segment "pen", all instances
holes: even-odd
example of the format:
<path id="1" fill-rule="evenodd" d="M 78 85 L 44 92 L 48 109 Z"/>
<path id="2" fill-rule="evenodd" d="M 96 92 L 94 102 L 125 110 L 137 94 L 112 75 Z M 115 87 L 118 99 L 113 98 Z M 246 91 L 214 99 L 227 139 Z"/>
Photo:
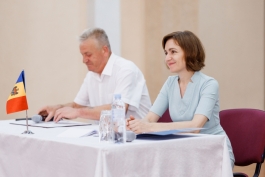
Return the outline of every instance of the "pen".
<path id="1" fill-rule="evenodd" d="M 26 120 L 26 118 L 17 118 L 19 119 L 15 119 L 15 121 Z M 28 118 L 28 120 L 31 120 L 31 118 Z"/>

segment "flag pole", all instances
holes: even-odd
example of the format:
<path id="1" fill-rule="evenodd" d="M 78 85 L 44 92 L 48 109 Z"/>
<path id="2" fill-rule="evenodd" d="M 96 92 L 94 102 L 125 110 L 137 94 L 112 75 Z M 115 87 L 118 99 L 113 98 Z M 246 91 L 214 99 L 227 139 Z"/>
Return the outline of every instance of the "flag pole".
<path id="1" fill-rule="evenodd" d="M 23 134 L 35 134 L 29 130 L 28 129 L 28 118 L 27 109 L 25 109 L 26 111 L 26 122 L 27 130 L 22 133 Z M 25 84 L 26 86 L 25 79 L 26 81 L 25 77 L 25 73 L 23 69 L 22 73 L 23 72 L 22 78 L 25 91 L 26 94 L 26 89 Z"/>
<path id="2" fill-rule="evenodd" d="M 28 132 L 28 118 L 27 109 L 26 111 L 26 118 L 27 130 Z"/>
<path id="3" fill-rule="evenodd" d="M 28 118 L 27 109 L 26 112 L 26 122 L 27 130 L 26 130 L 21 134 L 35 134 L 29 130 L 28 129 Z"/>

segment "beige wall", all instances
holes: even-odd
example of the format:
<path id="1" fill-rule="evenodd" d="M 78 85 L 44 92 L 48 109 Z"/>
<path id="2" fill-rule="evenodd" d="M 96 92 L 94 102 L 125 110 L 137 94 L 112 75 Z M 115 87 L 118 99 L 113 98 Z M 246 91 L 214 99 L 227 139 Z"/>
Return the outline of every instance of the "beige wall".
<path id="1" fill-rule="evenodd" d="M 145 1 L 137 0 L 135 1 L 122 1 L 121 5 L 122 37 L 122 55 L 135 61 L 144 72 L 147 82 L 152 101 L 154 101 L 160 89 L 168 76 L 171 75 L 164 65 L 164 56 L 161 44 L 162 37 L 171 32 L 179 30 L 189 30 L 194 32 L 201 40 L 206 50 L 206 67 L 201 71 L 219 80 L 220 89 L 220 97 L 221 109 L 247 107 L 251 108 L 264 109 L 264 27 L 264 0 L 253 1 L 243 0 L 225 0 L 221 1 L 213 0 L 203 0 L 197 1 L 189 0 Z"/>
<path id="2" fill-rule="evenodd" d="M 198 1 L 190 0 L 169 0 L 167 1 L 155 1 L 151 3 L 147 0 L 146 7 L 146 14 L 145 19 L 147 23 L 145 23 L 145 28 L 146 42 L 145 49 L 146 51 L 145 56 L 147 65 L 146 66 L 146 78 L 152 101 L 154 101 L 161 88 L 163 84 L 166 80 L 169 75 L 172 75 L 165 66 L 164 61 L 164 52 L 162 46 L 162 38 L 167 34 L 177 30 L 184 30 L 188 29 L 192 32 L 197 33 L 198 24 L 197 20 L 198 12 L 197 6 Z"/>
<path id="3" fill-rule="evenodd" d="M 241 0 L 227 0 L 221 1 L 203 0 L 199 1 L 187 0 L 149 1 L 137 0 L 133 1 L 121 1 L 121 44 L 122 56 L 135 62 L 143 72 L 146 78 L 152 101 L 154 101 L 163 83 L 170 74 L 164 65 L 164 55 L 161 46 L 161 40 L 164 35 L 172 31 L 189 29 L 200 37 L 206 49 L 206 68 L 202 71 L 216 78 L 220 85 L 220 100 L 222 109 L 237 107 L 249 107 L 264 109 L 264 1 L 260 0 L 255 1 Z M 5 102 L 12 87 L 21 70 L 25 69 L 27 81 L 27 95 L 30 107 L 29 114 L 34 114 L 41 105 L 59 102 L 69 101 L 73 99 L 86 72 L 86 68 L 82 65 L 76 38 L 85 27 L 92 26 L 93 1 L 66 1 L 62 3 L 51 1 L 1 1 L 0 8 L 3 15 L 0 16 L 1 30 L 0 36 L 2 41 L 0 45 L 0 66 L 2 89 L 0 107 L 2 119 L 12 118 L 14 114 L 5 116 Z"/>
<path id="4" fill-rule="evenodd" d="M 220 85 L 220 97 L 221 109 L 245 107 L 264 109 L 264 81 L 265 77 L 264 70 L 265 32 L 264 28 L 265 24 L 265 4 L 263 0 L 252 1 L 248 0 L 200 0 L 196 1 L 192 0 L 120 0 L 121 10 L 121 55 L 135 62 L 143 72 L 146 78 L 151 98 L 153 102 L 167 77 L 171 75 L 164 65 L 164 55 L 161 46 L 161 40 L 163 36 L 170 32 L 178 30 L 192 30 L 202 41 L 206 50 L 206 66 L 203 72 L 216 78 Z M 79 53 L 77 38 L 83 29 L 94 25 L 94 0 L 65 0 L 61 1 L 47 0 L 43 1 L 29 0 L 25 1 L 16 0 L 0 1 L 0 40 L 0 81 L 1 85 L 0 100 L 0 119 L 8 119 L 26 116 L 24 112 L 6 115 L 5 108 L 7 98 L 23 68 L 26 73 L 27 95 L 29 107 L 28 116 L 34 115 L 40 107 L 46 104 L 64 103 L 73 100 L 82 82 L 86 72 L 86 68 L 82 63 L 82 59 Z M 263 170 L 260 175 L 265 176 Z"/>
<path id="5" fill-rule="evenodd" d="M 231 1 L 227 0 L 221 1 L 203 0 L 199 1 L 188 0 L 146 1 L 139 0 L 131 1 L 121 1 L 121 44 L 122 56 L 135 62 L 143 72 L 146 78 L 152 101 L 154 101 L 162 85 L 168 76 L 171 75 L 164 65 L 164 55 L 161 46 L 161 40 L 164 35 L 172 31 L 189 29 L 200 37 L 206 49 L 206 66 L 203 72 L 216 78 L 220 85 L 220 100 L 222 109 L 238 107 L 249 107 L 264 109 L 264 1 L 260 0 L 255 1 L 241 0 Z M 1 79 L 2 87 L 0 107 L 2 119 L 16 117 L 19 113 L 5 116 L 5 101 L 21 70 L 25 69 L 27 81 L 27 94 L 30 108 L 28 114 L 34 114 L 41 105 L 53 103 L 71 101 L 74 97 L 83 79 L 86 69 L 82 64 L 76 38 L 85 27 L 93 25 L 93 1 L 66 1 L 62 3 L 51 1 L 0 1 L 2 15 L 0 16 L 1 30 L 0 36 L 2 41 L 0 45 Z"/>
<path id="6" fill-rule="evenodd" d="M 43 1 L 29 0 L 26 1 L 13 0 L 9 1 L 0 1 L 0 22 L 1 26 L 0 31 L 0 81 L 1 85 L 0 100 L 0 119 L 6 119 L 18 117 L 25 117 L 25 111 L 6 115 L 5 109 L 6 101 L 22 69 L 24 69 L 26 74 L 26 82 L 27 96 L 29 108 L 28 112 L 29 116 L 36 114 L 39 108 L 47 104 L 52 104 L 72 101 L 82 82 L 86 72 L 86 68 L 82 63 L 82 59 L 79 51 L 77 37 L 87 25 L 87 4 L 86 0 L 67 0 L 61 1 L 47 0 Z"/>
<path id="7" fill-rule="evenodd" d="M 264 37 L 264 0 L 251 1 L 245 0 L 224 1 L 202 0 L 198 1 L 188 0 L 147 1 L 137 0 L 133 1 L 125 0 L 120 2 L 121 16 L 121 50 L 122 56 L 135 62 L 143 72 L 146 78 L 151 98 L 153 102 L 166 79 L 171 74 L 164 65 L 164 55 L 161 46 L 161 40 L 164 35 L 172 31 L 189 29 L 197 34 L 204 44 L 206 51 L 206 66 L 203 72 L 216 78 L 220 85 L 220 97 L 221 109 L 240 107 L 250 107 L 264 110 Z M 27 83 L 27 96 L 29 104 L 29 115 L 35 114 L 42 105 L 72 101 L 80 86 L 87 69 L 83 66 L 79 52 L 77 37 L 84 28 L 93 26 L 94 0 L 65 1 L 59 2 L 50 0 L 44 1 L 37 1 L 33 0 L 23 1 L 0 1 L 0 9 L 1 13 L 0 20 L 1 25 L 0 32 L 1 43 L 0 48 L 0 69 L 2 89 L 0 93 L 0 119 L 5 119 L 25 116 L 24 112 L 6 115 L 5 110 L 6 100 L 21 70 L 25 68 Z"/>
<path id="8" fill-rule="evenodd" d="M 120 1 L 121 5 L 121 53 L 122 57 L 134 61 L 135 64 L 140 68 L 143 73 L 146 73 L 146 65 L 145 56 L 146 50 L 145 45 L 146 41 L 145 28 L 146 19 L 145 21 L 145 1 L 139 0 L 132 1 L 128 0 L 124 1 Z"/>
<path id="9" fill-rule="evenodd" d="M 205 72 L 210 74 L 218 80 L 220 85 L 220 98 L 221 108 L 249 107 L 253 108 L 264 109 L 264 22 L 264 1 L 262 0 L 253 1 L 243 0 L 227 0 L 221 1 L 201 0 L 199 8 L 199 34 L 206 48 L 207 56 Z"/>

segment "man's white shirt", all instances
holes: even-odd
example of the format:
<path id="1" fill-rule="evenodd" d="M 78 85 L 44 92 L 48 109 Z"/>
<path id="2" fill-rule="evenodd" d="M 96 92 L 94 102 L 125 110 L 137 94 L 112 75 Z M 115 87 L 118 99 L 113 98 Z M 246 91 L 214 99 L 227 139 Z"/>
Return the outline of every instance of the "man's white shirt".
<path id="1" fill-rule="evenodd" d="M 151 102 L 145 80 L 143 75 L 139 68 L 132 62 L 116 55 L 112 53 L 101 75 L 100 74 L 89 71 L 88 72 L 80 89 L 75 99 L 74 98 L 74 102 L 80 105 L 94 107 L 109 104 L 111 104 L 113 99 L 113 95 L 118 93 L 122 95 L 122 100 L 129 105 L 128 110 L 126 114 L 127 119 L 131 114 L 136 118 L 144 118 L 147 114 L 151 106 Z"/>

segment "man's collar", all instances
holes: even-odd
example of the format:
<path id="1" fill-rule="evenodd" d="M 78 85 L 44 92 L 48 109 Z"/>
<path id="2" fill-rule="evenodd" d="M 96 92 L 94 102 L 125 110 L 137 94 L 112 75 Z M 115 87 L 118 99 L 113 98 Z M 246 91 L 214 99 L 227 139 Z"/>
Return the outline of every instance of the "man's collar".
<path id="1" fill-rule="evenodd" d="M 111 53 L 111 54 L 105 67 L 104 68 L 103 72 L 102 70 L 102 75 L 106 75 L 111 76 L 114 63 L 116 59 L 115 54 Z"/>

